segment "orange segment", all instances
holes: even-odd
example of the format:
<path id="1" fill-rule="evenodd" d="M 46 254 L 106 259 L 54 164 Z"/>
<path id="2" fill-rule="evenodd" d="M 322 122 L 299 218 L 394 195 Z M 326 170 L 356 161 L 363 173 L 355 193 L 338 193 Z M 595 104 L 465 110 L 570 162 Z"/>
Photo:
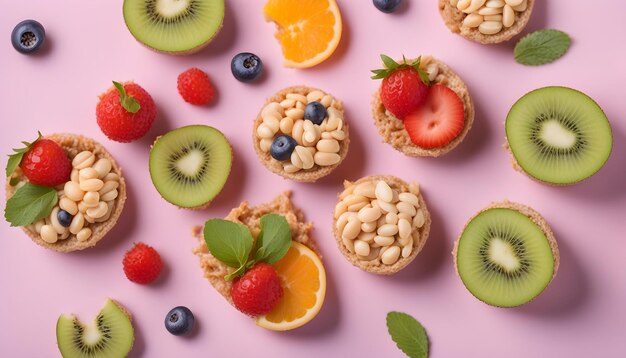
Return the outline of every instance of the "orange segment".
<path id="1" fill-rule="evenodd" d="M 268 315 L 258 317 L 256 321 L 257 325 L 272 330 L 281 331 L 293 329 L 304 325 L 316 316 L 323 304 L 326 288 L 326 277 L 324 268 L 318 256 L 311 250 L 298 242 L 292 241 L 292 245 L 285 256 L 279 261 L 274 266 L 281 280 L 284 292 L 283 297 L 272 311 Z"/>
<path id="2" fill-rule="evenodd" d="M 282 46 L 286 67 L 305 68 L 313 66 L 327 59 L 335 50 L 341 37 L 342 27 L 341 15 L 335 0 L 269 0 L 264 7 L 264 12 L 267 19 L 276 23 L 278 30 L 275 36 Z"/>

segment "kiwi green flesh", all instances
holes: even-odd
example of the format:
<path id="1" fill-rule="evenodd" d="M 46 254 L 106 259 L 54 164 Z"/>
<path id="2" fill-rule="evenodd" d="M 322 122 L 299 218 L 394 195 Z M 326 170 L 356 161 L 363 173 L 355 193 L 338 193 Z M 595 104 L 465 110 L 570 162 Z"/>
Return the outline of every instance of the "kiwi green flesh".
<path id="1" fill-rule="evenodd" d="M 599 170 L 609 158 L 612 146 L 612 132 L 607 118 L 600 107 L 588 96 L 576 90 L 564 87 L 544 87 L 528 93 L 515 103 L 508 114 L 505 125 L 508 144 L 515 159 L 521 168 L 532 177 L 543 182 L 559 185 L 573 184 L 591 176 Z"/>
<path id="2" fill-rule="evenodd" d="M 173 130 L 156 140 L 150 153 L 149 167 L 152 180 L 157 190 L 163 198 L 175 205 L 185 208 L 193 208 L 200 207 L 210 202 L 222 189 L 230 173 L 232 158 L 232 151 L 229 143 L 222 133 L 216 129 L 206 125 L 192 125 Z"/>
<path id="3" fill-rule="evenodd" d="M 159 51 L 173 53 L 185 53 L 201 47 L 211 41 L 220 29 L 222 25 L 224 14 L 224 0 L 125 0 L 123 7 L 124 19 L 129 30 L 138 41 L 149 47 Z"/>
<path id="4" fill-rule="evenodd" d="M 58 319 L 56 333 L 59 350 L 64 358 L 97 358 L 126 357 L 132 348 L 134 340 L 134 331 L 129 317 L 113 300 L 108 300 L 91 324 L 85 325 L 72 315 L 63 315 Z"/>
<path id="5" fill-rule="evenodd" d="M 501 307 L 513 307 L 525 304 L 541 293 L 551 281 L 554 271 L 554 257 L 549 241 L 541 228 L 528 217 L 515 210 L 506 208 L 493 208 L 482 212 L 472 219 L 465 228 L 459 240 L 456 258 L 458 272 L 466 288 L 478 299 L 490 305 Z"/>

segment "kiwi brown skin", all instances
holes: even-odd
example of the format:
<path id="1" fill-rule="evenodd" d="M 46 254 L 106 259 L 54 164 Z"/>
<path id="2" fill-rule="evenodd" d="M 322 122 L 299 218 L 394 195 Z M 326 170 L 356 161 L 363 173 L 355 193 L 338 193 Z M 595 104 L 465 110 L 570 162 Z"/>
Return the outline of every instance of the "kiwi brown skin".
<path id="1" fill-rule="evenodd" d="M 138 43 L 149 49 L 158 53 L 173 55 L 179 55 L 181 56 L 193 54 L 199 52 L 209 45 L 215 38 L 220 32 L 223 26 L 224 19 L 226 11 L 227 4 L 225 1 L 224 6 L 225 11 L 223 15 L 220 19 L 220 22 L 217 29 L 213 35 L 207 41 L 200 45 L 185 51 L 164 51 L 150 46 L 138 40 L 133 36 Z M 124 21 L 125 24 L 130 33 L 132 34 L 132 32 L 126 21 Z"/>
<path id="2" fill-rule="evenodd" d="M 528 177 L 533 180 L 539 183 L 555 187 L 561 187 L 573 185 L 583 182 L 594 176 L 597 172 L 587 177 L 577 181 L 570 183 L 555 183 L 544 181 L 531 175 L 524 170 L 519 164 L 516 159 L 512 151 L 508 140 L 508 136 L 505 135 L 506 144 L 503 144 L 503 148 L 508 152 L 511 159 L 511 165 L 516 171 L 524 173 Z M 602 108 L 594 99 L 589 96 L 587 96 L 590 100 L 594 102 L 606 117 L 606 114 Z M 605 160 L 600 167 L 601 169 L 608 161 L 612 153 L 613 149 L 611 146 L 611 151 Z M 612 128 L 609 123 L 609 128 L 611 131 L 611 137 L 612 141 L 614 140 L 612 132 Z M 569 89 L 569 87 L 559 86 L 552 86 L 555 87 L 560 87 Z M 525 95 L 536 90 L 534 90 L 525 94 Z M 504 124 L 506 127 L 506 120 Z"/>
<path id="3" fill-rule="evenodd" d="M 534 209 L 526 205 L 507 200 L 499 202 L 494 202 L 477 213 L 468 220 L 456 241 L 455 241 L 452 253 L 454 262 L 455 272 L 460 279 L 457 262 L 457 256 L 458 248 L 461 237 L 467 226 L 472 220 L 485 211 L 496 208 L 512 209 L 527 217 L 543 231 L 548 241 L 552 251 L 553 261 L 553 273 L 552 278 L 546 287 L 553 281 L 558 271 L 560 260 L 560 256 L 557 242 L 551 229 L 546 220 Z M 463 283 L 468 292 L 469 292 L 480 301 L 494 307 L 505 308 L 514 308 L 494 305 L 483 301 L 472 293 L 470 289 Z M 527 304 L 541 295 L 539 294 L 532 299 L 521 306 Z"/>

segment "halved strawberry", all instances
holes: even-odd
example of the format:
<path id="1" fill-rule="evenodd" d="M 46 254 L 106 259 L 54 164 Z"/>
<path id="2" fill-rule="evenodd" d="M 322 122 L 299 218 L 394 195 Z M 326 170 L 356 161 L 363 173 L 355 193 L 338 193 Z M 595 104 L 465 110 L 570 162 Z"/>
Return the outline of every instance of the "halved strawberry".
<path id="1" fill-rule="evenodd" d="M 431 87 L 424 103 L 416 110 L 405 117 L 404 124 L 407 131 L 413 143 L 420 147 L 430 149 L 444 147 L 460 134 L 463 129 L 465 124 L 464 113 L 464 106 L 457 94 L 445 85 L 437 84 Z"/>

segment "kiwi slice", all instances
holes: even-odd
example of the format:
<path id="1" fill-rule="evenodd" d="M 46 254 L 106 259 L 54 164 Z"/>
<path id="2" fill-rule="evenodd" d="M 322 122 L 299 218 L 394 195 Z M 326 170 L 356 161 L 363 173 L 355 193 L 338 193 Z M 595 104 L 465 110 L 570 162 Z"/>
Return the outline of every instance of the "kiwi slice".
<path id="1" fill-rule="evenodd" d="M 58 346 L 63 358 L 99 358 L 126 357 L 133 345 L 134 339 L 134 330 L 129 316 L 124 309 L 112 300 L 108 299 L 103 307 L 91 324 L 85 325 L 72 315 L 62 315 L 58 318 L 56 331 Z"/>
<path id="2" fill-rule="evenodd" d="M 527 93 L 516 102 L 509 112 L 505 124 L 508 143 L 513 156 L 521 168 L 530 176 L 540 181 L 558 185 L 572 184 L 590 177 L 600 169 L 608 159 L 612 148 L 612 132 L 607 118 L 601 108 L 589 97 L 583 93 L 573 89 L 564 87 L 545 87 Z"/>
<path id="3" fill-rule="evenodd" d="M 132 35 L 141 43 L 157 51 L 178 54 L 192 53 L 201 49 L 211 41 L 221 28 L 224 16 L 224 0 L 124 0 L 123 11 L 125 22 Z"/>
<path id="4" fill-rule="evenodd" d="M 185 208 L 197 208 L 208 204 L 222 189 L 230 173 L 232 160 L 231 146 L 223 134 L 215 128 L 204 125 L 191 125 L 176 129 L 158 138 L 153 145 L 150 153 L 149 166 L 150 174 L 154 185 L 163 198 L 173 204 Z"/>
<path id="5" fill-rule="evenodd" d="M 525 304 L 540 294 L 548 285 L 552 279 L 558 266 L 558 254 L 552 233 L 546 223 L 534 210 L 519 204 L 508 203 L 505 207 L 492 207 L 481 212 L 468 223 L 458 241 L 455 253 L 457 271 L 467 289 L 480 300 L 491 305 L 501 307 L 513 307 Z M 541 228 L 528 214 L 542 224 Z M 516 208 L 521 208 L 525 213 L 519 212 Z"/>

